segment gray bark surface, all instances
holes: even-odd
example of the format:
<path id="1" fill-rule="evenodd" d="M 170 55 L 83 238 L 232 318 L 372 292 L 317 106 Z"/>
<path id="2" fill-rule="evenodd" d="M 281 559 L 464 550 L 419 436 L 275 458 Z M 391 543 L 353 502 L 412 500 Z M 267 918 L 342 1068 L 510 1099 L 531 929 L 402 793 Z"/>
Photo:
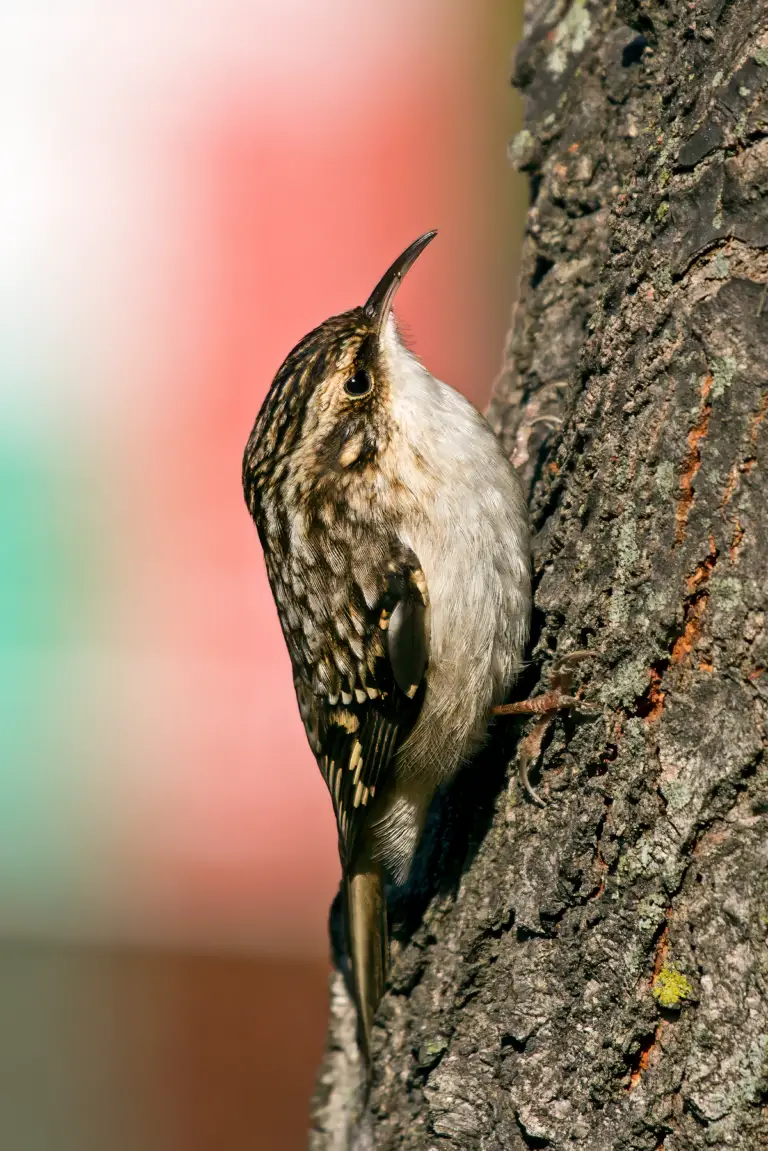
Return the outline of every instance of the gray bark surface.
<path id="1" fill-rule="evenodd" d="M 545 690 L 554 654 L 587 647 L 595 656 L 578 667 L 579 691 L 601 711 L 560 716 L 547 733 L 537 779 L 546 808 L 529 802 L 507 762 L 524 727 L 500 721 L 486 754 L 440 799 L 409 889 L 392 895 L 394 939 L 391 984 L 378 1014 L 373 1087 L 366 1099 L 355 1044 L 354 1013 L 341 975 L 334 975 L 329 1043 L 314 1102 L 311 1151 L 566 1148 L 638 1151 L 768 1147 L 768 593 L 768 14 L 763 0 L 530 0 L 514 78 L 526 95 L 526 127 L 510 145 L 512 161 L 531 175 L 531 195 L 519 302 L 490 418 L 528 485 L 536 542 L 533 666 L 517 694 Z"/>

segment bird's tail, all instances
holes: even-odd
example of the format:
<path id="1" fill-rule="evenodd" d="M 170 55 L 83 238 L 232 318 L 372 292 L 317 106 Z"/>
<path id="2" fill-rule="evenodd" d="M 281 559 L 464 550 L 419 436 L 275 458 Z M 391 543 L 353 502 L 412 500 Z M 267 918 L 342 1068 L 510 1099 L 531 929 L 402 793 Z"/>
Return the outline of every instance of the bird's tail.
<path id="1" fill-rule="evenodd" d="M 388 940 L 387 913 L 381 864 L 366 850 L 357 851 L 353 864 L 346 870 L 344 879 L 347 944 L 358 1014 L 358 1031 L 360 1045 L 366 1064 L 370 1066 L 372 1028 L 375 1012 L 383 993 L 388 967 Z"/>

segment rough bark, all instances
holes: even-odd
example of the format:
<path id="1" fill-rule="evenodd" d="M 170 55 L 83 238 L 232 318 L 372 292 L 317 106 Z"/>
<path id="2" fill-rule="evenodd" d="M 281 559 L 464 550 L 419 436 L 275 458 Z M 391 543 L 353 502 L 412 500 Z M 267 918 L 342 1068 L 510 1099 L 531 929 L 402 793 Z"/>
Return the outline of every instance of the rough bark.
<path id="1" fill-rule="evenodd" d="M 530 0 L 514 78 L 527 97 L 526 127 L 511 144 L 512 160 L 531 174 L 531 196 L 519 303 L 490 418 L 527 482 L 536 537 L 533 665 L 526 688 L 545 686 L 552 654 L 589 646 L 596 654 L 577 674 L 585 697 L 602 703 L 601 715 L 561 717 L 546 738 L 539 779 L 545 809 L 528 802 L 506 761 L 513 744 L 508 727 L 440 803 L 413 884 L 392 900 L 396 934 L 391 985 L 379 1011 L 375 1073 L 369 1098 L 361 1088 L 352 1011 L 341 975 L 334 976 L 329 1044 L 315 1099 L 312 1151 L 564 1148 L 577 1144 L 597 1151 L 768 1147 L 768 620 L 768 17 L 763 0 Z"/>

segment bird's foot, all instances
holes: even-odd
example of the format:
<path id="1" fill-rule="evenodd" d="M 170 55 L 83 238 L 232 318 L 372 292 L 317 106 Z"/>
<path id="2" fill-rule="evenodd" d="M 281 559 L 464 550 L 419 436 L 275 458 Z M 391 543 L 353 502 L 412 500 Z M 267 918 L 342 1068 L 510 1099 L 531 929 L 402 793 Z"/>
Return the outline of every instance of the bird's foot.
<path id="1" fill-rule="evenodd" d="M 547 805 L 529 781 L 530 770 L 540 756 L 543 742 L 554 720 L 556 713 L 561 710 L 577 710 L 594 714 L 602 710 L 600 706 L 583 700 L 571 693 L 574 666 L 597 653 L 589 650 L 577 650 L 558 658 L 554 663 L 550 691 L 524 700 L 498 706 L 491 711 L 493 716 L 532 715 L 538 717 L 530 732 L 525 736 L 518 747 L 517 766 L 519 780 L 526 793 L 533 802 L 542 807 Z"/>
<path id="2" fill-rule="evenodd" d="M 573 670 L 576 664 L 595 655 L 595 651 L 585 650 L 578 650 L 557 658 L 553 665 L 551 677 L 551 689 L 547 692 L 524 700 L 500 705 L 492 709 L 492 715 L 497 716 L 522 715 L 542 715 L 551 714 L 559 710 L 576 709 L 587 711 L 599 711 L 600 707 L 571 694 L 573 674 Z"/>

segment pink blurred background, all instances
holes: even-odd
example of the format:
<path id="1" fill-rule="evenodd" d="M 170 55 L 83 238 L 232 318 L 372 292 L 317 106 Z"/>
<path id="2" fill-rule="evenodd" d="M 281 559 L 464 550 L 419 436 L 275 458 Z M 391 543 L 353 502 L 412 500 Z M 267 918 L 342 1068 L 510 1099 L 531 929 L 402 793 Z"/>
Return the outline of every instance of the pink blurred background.
<path id="1" fill-rule="evenodd" d="M 301 1148 L 313 1073 L 322 1047 L 326 1006 L 328 908 L 339 880 L 334 825 L 325 789 L 306 745 L 258 543 L 239 490 L 241 452 L 272 375 L 291 346 L 326 316 L 361 302 L 393 257 L 428 227 L 441 233 L 398 294 L 398 315 L 428 368 L 483 406 L 499 364 L 514 287 L 514 259 L 525 191 L 506 166 L 505 149 L 519 110 L 507 86 L 509 53 L 518 33 L 519 5 L 480 0 L 331 0 L 322 6 L 306 0 L 139 0 L 123 9 L 86 0 L 32 0 L 7 12 L 1 119 L 8 176 L 0 192 L 0 551 L 0 1020 L 0 1091 L 14 1102 L 0 1117 L 1 1146 L 72 1149 Z"/>

